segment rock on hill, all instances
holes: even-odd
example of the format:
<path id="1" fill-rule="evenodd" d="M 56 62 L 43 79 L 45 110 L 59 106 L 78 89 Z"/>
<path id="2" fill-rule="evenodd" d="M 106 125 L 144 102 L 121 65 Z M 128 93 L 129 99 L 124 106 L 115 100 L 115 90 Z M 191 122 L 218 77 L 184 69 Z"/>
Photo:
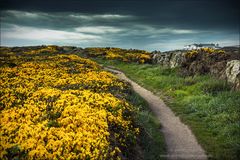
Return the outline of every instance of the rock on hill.
<path id="1" fill-rule="evenodd" d="M 217 50 L 206 48 L 198 50 L 193 50 L 189 51 L 183 50 L 177 50 L 165 52 L 161 52 L 157 51 L 152 52 L 152 62 L 155 63 L 172 68 L 177 67 L 181 68 L 182 75 L 208 74 L 210 74 L 216 77 L 227 80 L 228 82 L 232 83 L 235 89 L 240 89 L 240 55 L 239 48 L 235 47 L 227 47 L 220 50 Z"/>

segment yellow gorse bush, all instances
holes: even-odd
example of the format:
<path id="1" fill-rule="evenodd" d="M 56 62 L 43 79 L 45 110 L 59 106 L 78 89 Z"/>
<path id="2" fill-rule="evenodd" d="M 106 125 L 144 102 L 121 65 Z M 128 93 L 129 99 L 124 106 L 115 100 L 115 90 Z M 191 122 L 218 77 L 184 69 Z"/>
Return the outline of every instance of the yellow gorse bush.
<path id="1" fill-rule="evenodd" d="M 192 51 L 189 51 L 184 55 L 188 58 L 194 58 L 199 54 L 197 50 L 190 50 Z"/>
<path id="2" fill-rule="evenodd" d="M 200 51 L 202 51 L 206 53 L 211 54 L 216 51 L 215 49 L 211 48 L 201 48 Z"/>
<path id="3" fill-rule="evenodd" d="M 24 54 L 33 55 L 43 53 L 57 53 L 58 51 L 57 50 L 57 46 L 50 45 L 48 46 L 47 46 L 37 49 L 23 52 Z"/>
<path id="4" fill-rule="evenodd" d="M 114 60 L 112 59 L 120 60 L 126 62 L 133 62 L 144 63 L 149 62 L 151 61 L 151 57 L 149 52 L 142 50 L 134 50 L 130 49 L 130 50 L 118 48 L 87 48 L 85 49 L 88 56 L 93 57 L 105 57 L 103 58 Z"/>
<path id="5" fill-rule="evenodd" d="M 108 72 L 102 70 L 96 62 L 73 55 L 35 56 L 14 56 L 4 57 L 5 61 L 16 64 L 16 67 L 6 66 L 0 67 L 0 132 L 1 141 L 0 144 L 0 159 L 7 159 L 17 158 L 24 159 L 123 159 L 122 153 L 136 137 L 139 131 L 134 125 L 132 115 L 134 111 L 132 106 L 123 98 L 117 98 L 117 95 L 122 94 L 127 85 Z"/>
<path id="6" fill-rule="evenodd" d="M 213 56 L 217 55 L 216 56 L 220 54 L 223 55 L 225 54 L 225 51 L 217 49 L 209 48 L 203 48 L 199 49 L 191 50 L 185 53 L 186 58 L 195 58 L 202 53 L 208 55 Z"/>

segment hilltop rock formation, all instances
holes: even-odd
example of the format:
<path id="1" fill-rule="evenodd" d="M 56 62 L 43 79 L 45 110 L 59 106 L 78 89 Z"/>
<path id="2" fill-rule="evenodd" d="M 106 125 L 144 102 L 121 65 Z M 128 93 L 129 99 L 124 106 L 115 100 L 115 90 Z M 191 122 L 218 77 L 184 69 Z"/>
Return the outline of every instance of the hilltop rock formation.
<path id="1" fill-rule="evenodd" d="M 179 67 L 183 75 L 209 74 L 232 83 L 234 88 L 240 89 L 240 83 L 239 79 L 240 75 L 240 57 L 239 48 L 224 48 L 221 50 L 201 50 L 195 51 L 177 50 L 173 51 L 163 52 L 156 51 L 152 52 L 152 63 L 159 64 L 163 66 L 172 68 Z"/>

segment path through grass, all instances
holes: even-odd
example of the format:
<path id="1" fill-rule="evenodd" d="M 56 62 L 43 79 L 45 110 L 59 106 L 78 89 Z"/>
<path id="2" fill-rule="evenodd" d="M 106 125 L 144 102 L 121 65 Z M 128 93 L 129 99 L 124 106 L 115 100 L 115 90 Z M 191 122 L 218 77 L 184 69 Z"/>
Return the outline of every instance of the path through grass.
<path id="1" fill-rule="evenodd" d="M 137 82 L 146 88 L 154 92 L 163 98 L 176 114 L 180 116 L 183 121 L 190 126 L 193 132 L 202 146 L 212 157 L 212 159 L 239 159 L 240 151 L 240 96 L 240 91 L 231 91 L 230 86 L 223 81 L 211 77 L 207 75 L 203 76 L 185 77 L 181 76 L 178 72 L 178 69 L 171 69 L 162 67 L 158 65 L 125 63 L 117 61 L 105 61 L 97 59 L 99 62 L 108 66 L 113 66 L 123 71 L 128 77 Z"/>

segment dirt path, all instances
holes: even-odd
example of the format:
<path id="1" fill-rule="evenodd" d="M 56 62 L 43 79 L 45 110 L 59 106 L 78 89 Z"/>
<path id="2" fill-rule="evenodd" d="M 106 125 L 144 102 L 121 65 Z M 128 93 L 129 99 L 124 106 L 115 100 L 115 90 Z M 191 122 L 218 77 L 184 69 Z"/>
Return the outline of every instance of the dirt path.
<path id="1" fill-rule="evenodd" d="M 167 151 L 168 155 L 163 155 L 163 157 L 167 156 L 167 159 L 182 160 L 180 159 L 202 160 L 207 159 L 205 152 L 202 148 L 198 143 L 195 137 L 190 130 L 187 125 L 183 124 L 177 116 L 172 112 L 170 108 L 166 106 L 164 102 L 158 97 L 156 96 L 151 92 L 142 87 L 125 76 L 122 72 L 112 69 L 108 67 L 105 67 L 106 70 L 116 73 L 119 78 L 124 80 L 130 83 L 132 86 L 135 92 L 136 92 L 148 102 L 151 109 L 157 117 L 159 120 L 162 126 L 162 131 L 164 135 L 167 147 Z"/>

